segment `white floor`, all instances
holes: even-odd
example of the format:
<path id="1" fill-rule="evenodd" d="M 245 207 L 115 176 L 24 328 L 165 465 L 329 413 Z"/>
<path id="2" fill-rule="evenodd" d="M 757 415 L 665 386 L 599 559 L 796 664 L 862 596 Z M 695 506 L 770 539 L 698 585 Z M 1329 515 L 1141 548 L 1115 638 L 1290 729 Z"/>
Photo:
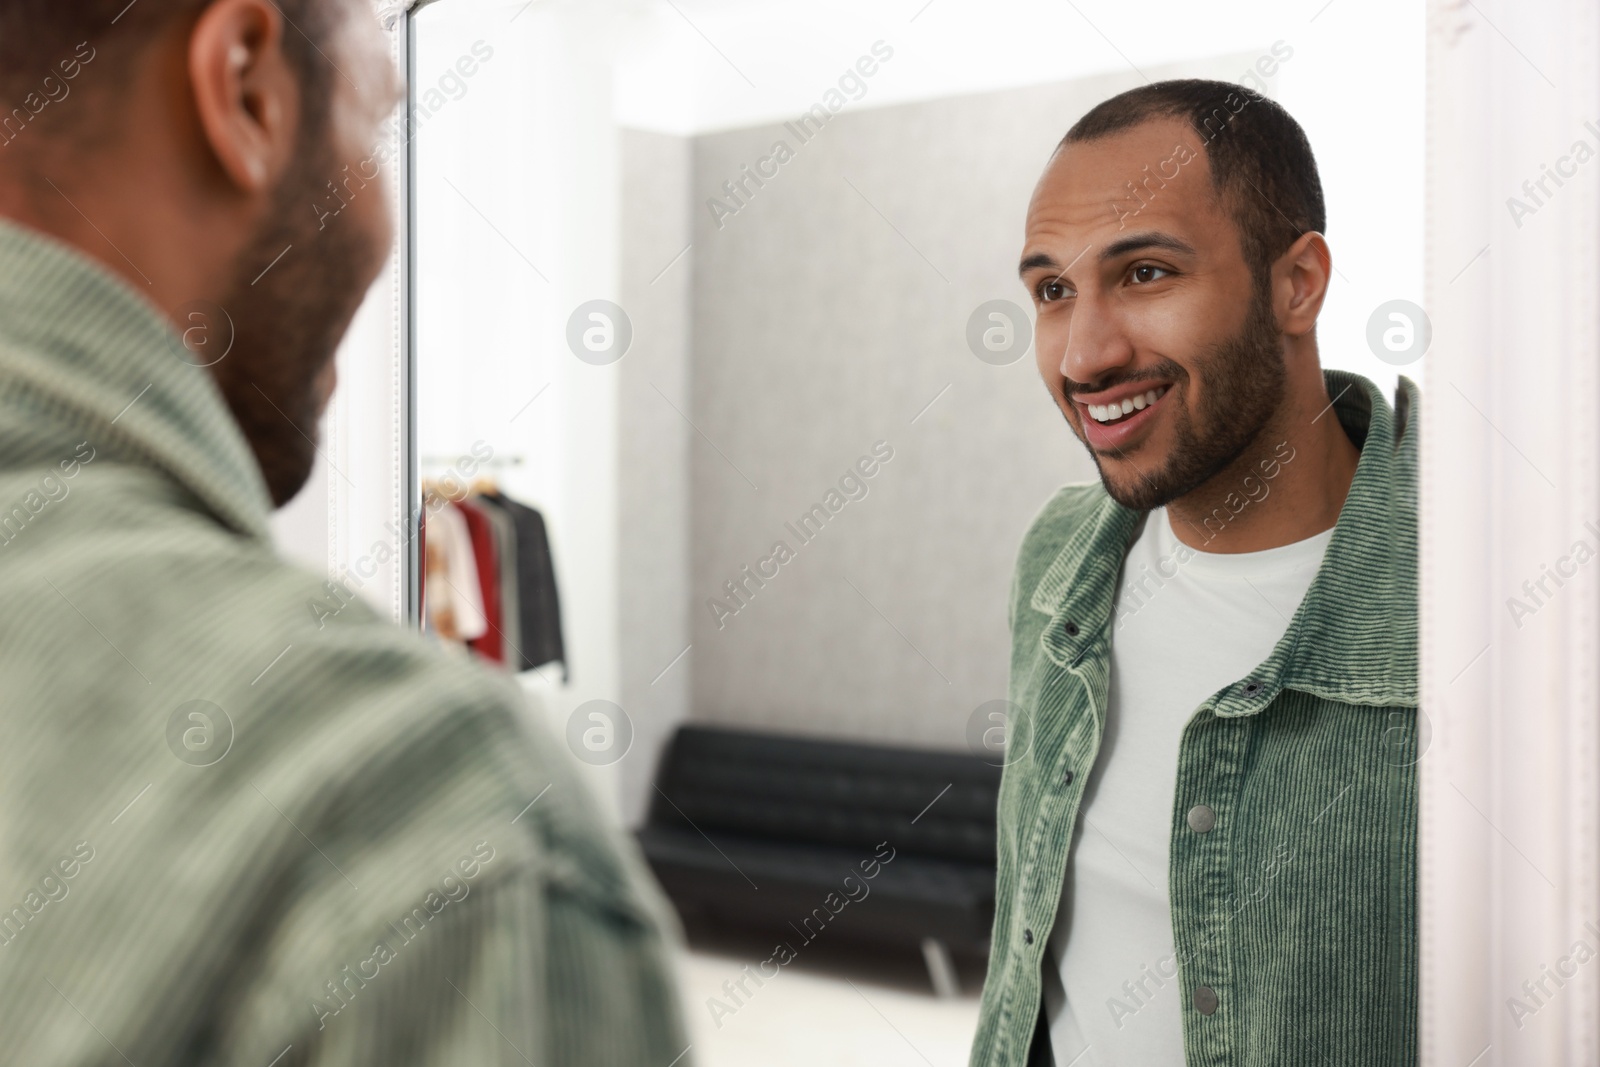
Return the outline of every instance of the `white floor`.
<path id="1" fill-rule="evenodd" d="M 722 986 L 742 976 L 742 968 L 757 962 L 698 950 L 689 952 L 682 962 L 683 992 L 693 1046 L 687 1058 L 702 1067 L 965 1067 L 978 1016 L 978 996 L 975 990 L 959 998 L 946 999 L 859 979 L 786 967 L 758 988 L 746 978 L 749 994 L 737 1007 Z M 735 1010 L 714 1019 L 707 1001 L 714 997 Z"/>

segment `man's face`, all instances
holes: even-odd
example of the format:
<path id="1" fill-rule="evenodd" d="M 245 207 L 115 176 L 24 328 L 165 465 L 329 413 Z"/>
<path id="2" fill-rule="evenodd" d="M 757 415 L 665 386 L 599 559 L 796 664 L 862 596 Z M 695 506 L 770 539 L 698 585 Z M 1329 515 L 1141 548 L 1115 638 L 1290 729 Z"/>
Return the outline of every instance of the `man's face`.
<path id="1" fill-rule="evenodd" d="M 1126 507 L 1143 510 L 1165 505 L 1211 480 L 1245 452 L 1278 410 L 1286 389 L 1282 339 L 1266 290 L 1258 291 L 1243 256 L 1235 223 L 1215 193 L 1200 139 L 1185 123 L 1161 118 L 1100 139 L 1066 145 L 1052 158 L 1034 193 L 1027 216 L 1021 276 L 1035 303 L 1037 362 L 1046 387 L 1094 459 L 1109 495 Z"/>
<path id="2" fill-rule="evenodd" d="M 319 424 L 337 379 L 332 357 L 367 291 L 390 253 L 393 235 L 387 170 L 380 171 L 373 157 L 387 119 L 404 93 L 383 32 L 365 0 L 345 0 L 346 13 L 315 61 L 329 63 L 329 100 L 302 100 L 300 120 L 306 134 L 258 232 L 240 259 L 223 305 L 233 325 L 233 350 L 211 369 L 257 457 L 275 505 L 282 506 L 303 487 L 314 465 Z"/>

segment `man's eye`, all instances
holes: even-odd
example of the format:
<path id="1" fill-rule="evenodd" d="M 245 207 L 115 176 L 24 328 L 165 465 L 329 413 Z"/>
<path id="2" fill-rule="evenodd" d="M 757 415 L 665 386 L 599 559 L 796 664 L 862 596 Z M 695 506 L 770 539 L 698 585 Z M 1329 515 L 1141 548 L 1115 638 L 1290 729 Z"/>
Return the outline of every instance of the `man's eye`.
<path id="1" fill-rule="evenodd" d="M 1066 285 L 1058 280 L 1048 280 L 1039 286 L 1038 295 L 1041 303 L 1053 302 L 1070 295 L 1070 290 Z"/>
<path id="2" fill-rule="evenodd" d="M 1153 274 L 1165 275 L 1173 272 L 1157 266 L 1146 264 L 1135 266 L 1130 272 L 1130 276 L 1136 283 L 1146 283 L 1158 280 Z"/>

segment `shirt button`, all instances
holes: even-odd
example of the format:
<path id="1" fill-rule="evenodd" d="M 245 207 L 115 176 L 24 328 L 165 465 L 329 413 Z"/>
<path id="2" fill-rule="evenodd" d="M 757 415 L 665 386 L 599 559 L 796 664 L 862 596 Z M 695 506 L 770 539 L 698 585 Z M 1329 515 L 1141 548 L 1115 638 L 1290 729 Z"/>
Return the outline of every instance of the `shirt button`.
<path id="1" fill-rule="evenodd" d="M 1215 1012 L 1218 1006 L 1218 995 L 1212 987 L 1201 985 L 1194 990 L 1193 997 L 1193 1005 L 1201 1014 L 1209 1016 Z"/>
<path id="2" fill-rule="evenodd" d="M 1066 633 L 1070 636 L 1076 636 L 1079 632 L 1079 626 L 1074 622 L 1069 620 L 1065 624 L 1064 628 Z"/>
<path id="3" fill-rule="evenodd" d="M 1025 928 L 1023 935 L 1025 944 L 1032 945 L 1034 938 L 1031 928 Z"/>
<path id="4" fill-rule="evenodd" d="M 1064 772 L 1063 781 L 1063 785 L 1071 785 L 1074 779 L 1074 773 L 1070 768 Z"/>
<path id="5" fill-rule="evenodd" d="M 1214 810 L 1208 806 L 1203 804 L 1192 807 L 1187 815 L 1187 823 L 1191 830 L 1197 833 L 1207 833 L 1215 826 L 1216 818 Z"/>
<path id="6" fill-rule="evenodd" d="M 1262 687 L 1261 683 L 1251 681 L 1243 687 L 1243 694 L 1246 696 L 1251 696 L 1260 691 Z"/>

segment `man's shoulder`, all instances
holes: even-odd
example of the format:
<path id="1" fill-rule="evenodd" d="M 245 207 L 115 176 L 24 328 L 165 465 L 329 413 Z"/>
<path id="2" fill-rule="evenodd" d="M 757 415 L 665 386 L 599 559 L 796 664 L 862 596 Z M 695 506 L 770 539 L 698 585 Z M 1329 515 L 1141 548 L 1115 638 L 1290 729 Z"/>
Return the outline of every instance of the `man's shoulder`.
<path id="1" fill-rule="evenodd" d="M 1027 601 L 1045 573 L 1058 558 L 1062 549 L 1074 531 L 1090 520 L 1110 497 L 1099 480 L 1065 484 L 1046 500 L 1028 525 L 1016 555 L 1013 578 L 1011 612 L 1012 623 L 1015 628 L 1018 608 Z"/>
<path id="2" fill-rule="evenodd" d="M 1094 516 L 1109 498 L 1103 484 L 1098 480 L 1066 484 L 1061 487 L 1038 510 L 1025 532 L 1018 554 L 1018 569 L 1039 565 L 1046 566 L 1053 561 L 1065 542 L 1077 528 Z"/>
<path id="3" fill-rule="evenodd" d="M 235 742 L 221 747 L 229 789 L 218 780 L 175 783 L 250 796 L 251 785 L 285 773 L 322 804 L 343 803 L 373 816 L 368 833 L 401 832 L 411 818 L 397 806 L 373 807 L 370 797 L 397 793 L 435 804 L 440 796 L 472 796 L 471 807 L 506 823 L 537 789 L 568 772 L 559 742 L 536 731 L 536 710 L 513 678 L 447 652 L 437 643 L 395 624 L 370 604 L 359 577 L 336 581 L 284 559 L 265 540 L 239 535 L 185 502 L 173 483 L 146 469 L 89 467 L 0 544 L 0 593 L 15 610 L 0 618 L 0 685 L 31 698 L 9 706 L 0 722 L 26 732 L 31 722 L 64 717 L 79 726 L 37 753 L 40 765 L 85 763 L 160 773 L 181 762 L 203 764 L 214 755 L 201 744 L 212 735 Z M 53 658 L 11 653 L 32 644 L 73 649 L 74 670 L 63 673 Z M 590 811 L 573 812 L 573 822 L 586 822 Z"/>
<path id="4" fill-rule="evenodd" d="M 378 919 L 406 914 L 479 846 L 494 857 L 473 887 L 515 879 L 592 905 L 615 919 L 660 926 L 660 911 L 630 842 L 615 828 L 537 700 L 514 678 L 395 624 L 366 601 L 359 580 L 333 581 L 280 557 L 268 543 L 238 535 L 161 497 L 160 479 L 151 479 L 143 503 L 78 482 L 70 495 L 49 505 L 10 546 L 0 546 L 0 591 L 17 610 L 0 619 L 0 687 L 20 695 L 0 716 L 12 734 L 38 738 L 26 773 L 0 791 L 9 801 L 5 823 L 55 831 L 116 809 L 151 781 L 156 783 L 121 829 L 128 853 L 207 857 L 208 881 L 196 880 L 193 893 L 209 901 L 247 892 L 234 881 L 262 868 L 301 884 L 309 915 L 341 915 L 351 938 L 369 937 Z M 102 769 L 101 779 L 46 814 L 42 784 L 88 768 Z M 59 657 L 25 654 L 41 643 L 74 649 L 73 670 L 62 673 Z M 180 839 L 187 812 L 218 811 L 205 830 Z M 127 878 L 155 878 L 156 872 L 125 855 Z M 361 907 L 338 903 L 351 884 L 361 886 Z"/>

